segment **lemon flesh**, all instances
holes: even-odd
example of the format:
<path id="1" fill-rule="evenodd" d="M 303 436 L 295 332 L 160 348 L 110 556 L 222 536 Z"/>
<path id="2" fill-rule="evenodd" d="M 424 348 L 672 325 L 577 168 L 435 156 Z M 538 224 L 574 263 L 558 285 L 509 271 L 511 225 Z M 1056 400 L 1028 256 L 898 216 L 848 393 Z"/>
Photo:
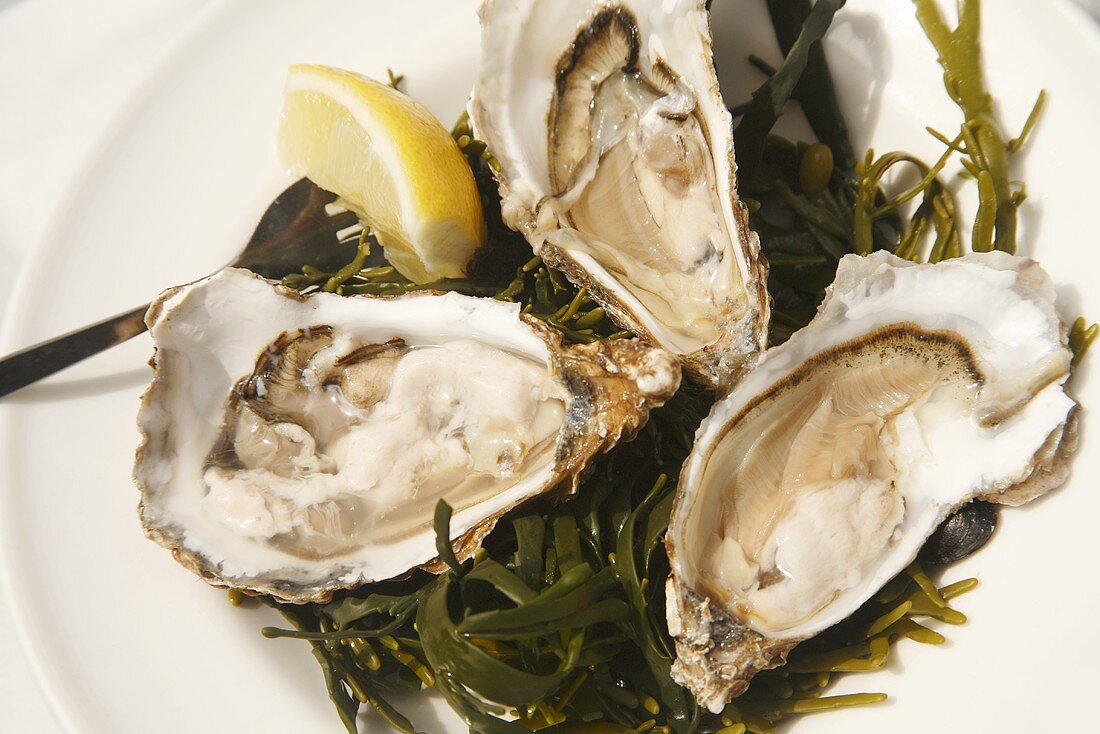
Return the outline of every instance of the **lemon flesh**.
<path id="1" fill-rule="evenodd" d="M 336 194 L 372 228 L 391 265 L 416 284 L 465 276 L 468 263 L 486 236 L 480 199 L 469 165 L 449 132 L 425 107 L 388 85 L 346 70 L 316 65 L 294 65 L 289 70 L 278 142 L 281 157 L 293 174 L 309 178 L 317 185 Z"/>

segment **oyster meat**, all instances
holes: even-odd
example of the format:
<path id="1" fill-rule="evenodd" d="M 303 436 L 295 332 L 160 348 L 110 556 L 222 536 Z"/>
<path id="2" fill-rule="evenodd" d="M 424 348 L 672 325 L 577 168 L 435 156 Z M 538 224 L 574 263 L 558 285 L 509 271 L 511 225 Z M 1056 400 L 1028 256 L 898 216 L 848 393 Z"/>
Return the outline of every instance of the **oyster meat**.
<path id="1" fill-rule="evenodd" d="M 589 292 L 619 324 L 679 355 L 690 374 L 715 387 L 734 382 L 746 360 L 765 344 L 769 308 L 766 290 L 766 266 L 737 195 L 731 118 L 720 95 L 712 59 L 709 19 L 702 0 L 534 0 L 530 2 L 486 1 L 481 9 L 482 57 L 469 112 L 475 133 L 499 162 L 498 176 L 505 223 L 526 235 L 536 254 Z"/>
<path id="2" fill-rule="evenodd" d="M 1000 253 L 975 254 L 933 265 L 916 265 L 883 252 L 866 257 L 846 256 L 815 319 L 783 345 L 765 352 L 756 368 L 715 407 L 699 429 L 693 450 L 684 467 L 666 541 L 672 570 L 668 583 L 668 623 L 678 651 L 672 675 L 714 712 L 745 689 L 754 673 L 781 664 L 795 644 L 846 618 L 915 558 L 923 543 L 952 511 L 975 498 L 1018 506 L 1061 484 L 1067 473 L 1065 458 L 1076 446 L 1076 404 L 1063 390 L 1071 362 L 1064 325 L 1054 309 L 1054 286 L 1036 262 Z"/>
<path id="3" fill-rule="evenodd" d="M 566 347 L 557 332 L 520 313 L 518 305 L 451 294 L 412 294 L 395 298 L 345 297 L 323 293 L 303 296 L 245 271 L 230 269 L 194 284 L 165 292 L 146 316 L 156 345 L 153 380 L 138 416 L 143 439 L 133 472 L 142 494 L 140 516 L 147 534 L 208 581 L 293 602 L 324 601 L 336 590 L 400 575 L 418 566 L 440 571 L 431 521 L 440 498 L 452 505 L 451 538 L 459 558 L 469 557 L 500 516 L 527 500 L 550 491 L 573 492 L 591 458 L 632 435 L 679 386 L 679 366 L 671 355 L 632 339 Z"/>

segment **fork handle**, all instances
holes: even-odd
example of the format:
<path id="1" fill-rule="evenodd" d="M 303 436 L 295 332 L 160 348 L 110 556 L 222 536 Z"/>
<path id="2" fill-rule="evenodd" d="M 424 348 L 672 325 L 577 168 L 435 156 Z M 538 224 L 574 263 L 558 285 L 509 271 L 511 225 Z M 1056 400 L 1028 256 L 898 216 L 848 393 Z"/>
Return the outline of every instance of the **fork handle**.
<path id="1" fill-rule="evenodd" d="M 0 398 L 146 331 L 144 316 L 150 305 L 146 304 L 137 308 L 29 347 L 0 359 Z"/>

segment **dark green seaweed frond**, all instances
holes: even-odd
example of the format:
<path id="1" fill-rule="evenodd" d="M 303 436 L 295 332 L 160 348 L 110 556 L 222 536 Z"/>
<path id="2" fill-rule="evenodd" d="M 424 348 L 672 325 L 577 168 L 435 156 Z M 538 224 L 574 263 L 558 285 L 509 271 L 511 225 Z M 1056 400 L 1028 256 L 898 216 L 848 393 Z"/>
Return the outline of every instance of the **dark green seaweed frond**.
<path id="1" fill-rule="evenodd" d="M 738 175 L 743 185 L 752 185 L 763 157 L 767 137 L 797 88 L 810 60 L 811 49 L 816 48 L 815 58 L 823 60 L 820 44 L 836 13 L 844 5 L 846 0 L 818 0 L 799 25 L 799 31 L 785 51 L 785 58 L 782 64 L 754 94 L 734 132 L 734 142 L 738 157 Z"/>
<path id="2" fill-rule="evenodd" d="M 672 644 L 664 629 L 662 581 L 668 571 L 661 541 L 674 488 L 663 475 L 641 498 L 609 483 L 621 471 L 606 465 L 597 472 L 592 493 L 574 502 L 519 516 L 493 534 L 475 558 L 436 577 L 420 573 L 402 589 L 366 587 L 327 605 L 278 606 L 295 629 L 264 628 L 265 636 L 308 639 L 323 670 L 329 692 L 348 731 L 353 733 L 359 704 L 366 704 L 401 732 L 412 732 L 414 726 L 385 699 L 391 692 L 436 687 L 474 732 L 489 734 L 592 731 L 721 732 L 770 732 L 785 717 L 883 701 L 885 694 L 821 695 L 837 675 L 878 670 L 885 665 L 894 643 L 904 638 L 926 644 L 942 644 L 946 638 L 917 620 L 961 624 L 967 619 L 947 602 L 978 585 L 973 578 L 938 588 L 915 563 L 847 620 L 797 648 L 785 666 L 760 674 L 747 692 L 716 717 L 698 708 L 686 691 L 671 681 Z M 436 531 L 445 547 L 449 509 L 441 502 Z"/>

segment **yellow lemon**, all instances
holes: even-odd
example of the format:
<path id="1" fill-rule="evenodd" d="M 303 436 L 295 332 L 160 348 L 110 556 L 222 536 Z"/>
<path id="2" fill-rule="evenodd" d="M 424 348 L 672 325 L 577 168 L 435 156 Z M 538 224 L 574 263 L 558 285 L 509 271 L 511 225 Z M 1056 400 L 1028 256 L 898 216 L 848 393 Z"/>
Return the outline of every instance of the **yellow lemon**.
<path id="1" fill-rule="evenodd" d="M 466 266 L 486 236 L 480 198 L 469 166 L 449 131 L 423 106 L 387 84 L 345 70 L 317 65 L 294 65 L 289 70 L 278 145 L 284 163 L 295 173 L 336 194 L 373 229 L 391 265 L 416 283 L 466 276 Z"/>

